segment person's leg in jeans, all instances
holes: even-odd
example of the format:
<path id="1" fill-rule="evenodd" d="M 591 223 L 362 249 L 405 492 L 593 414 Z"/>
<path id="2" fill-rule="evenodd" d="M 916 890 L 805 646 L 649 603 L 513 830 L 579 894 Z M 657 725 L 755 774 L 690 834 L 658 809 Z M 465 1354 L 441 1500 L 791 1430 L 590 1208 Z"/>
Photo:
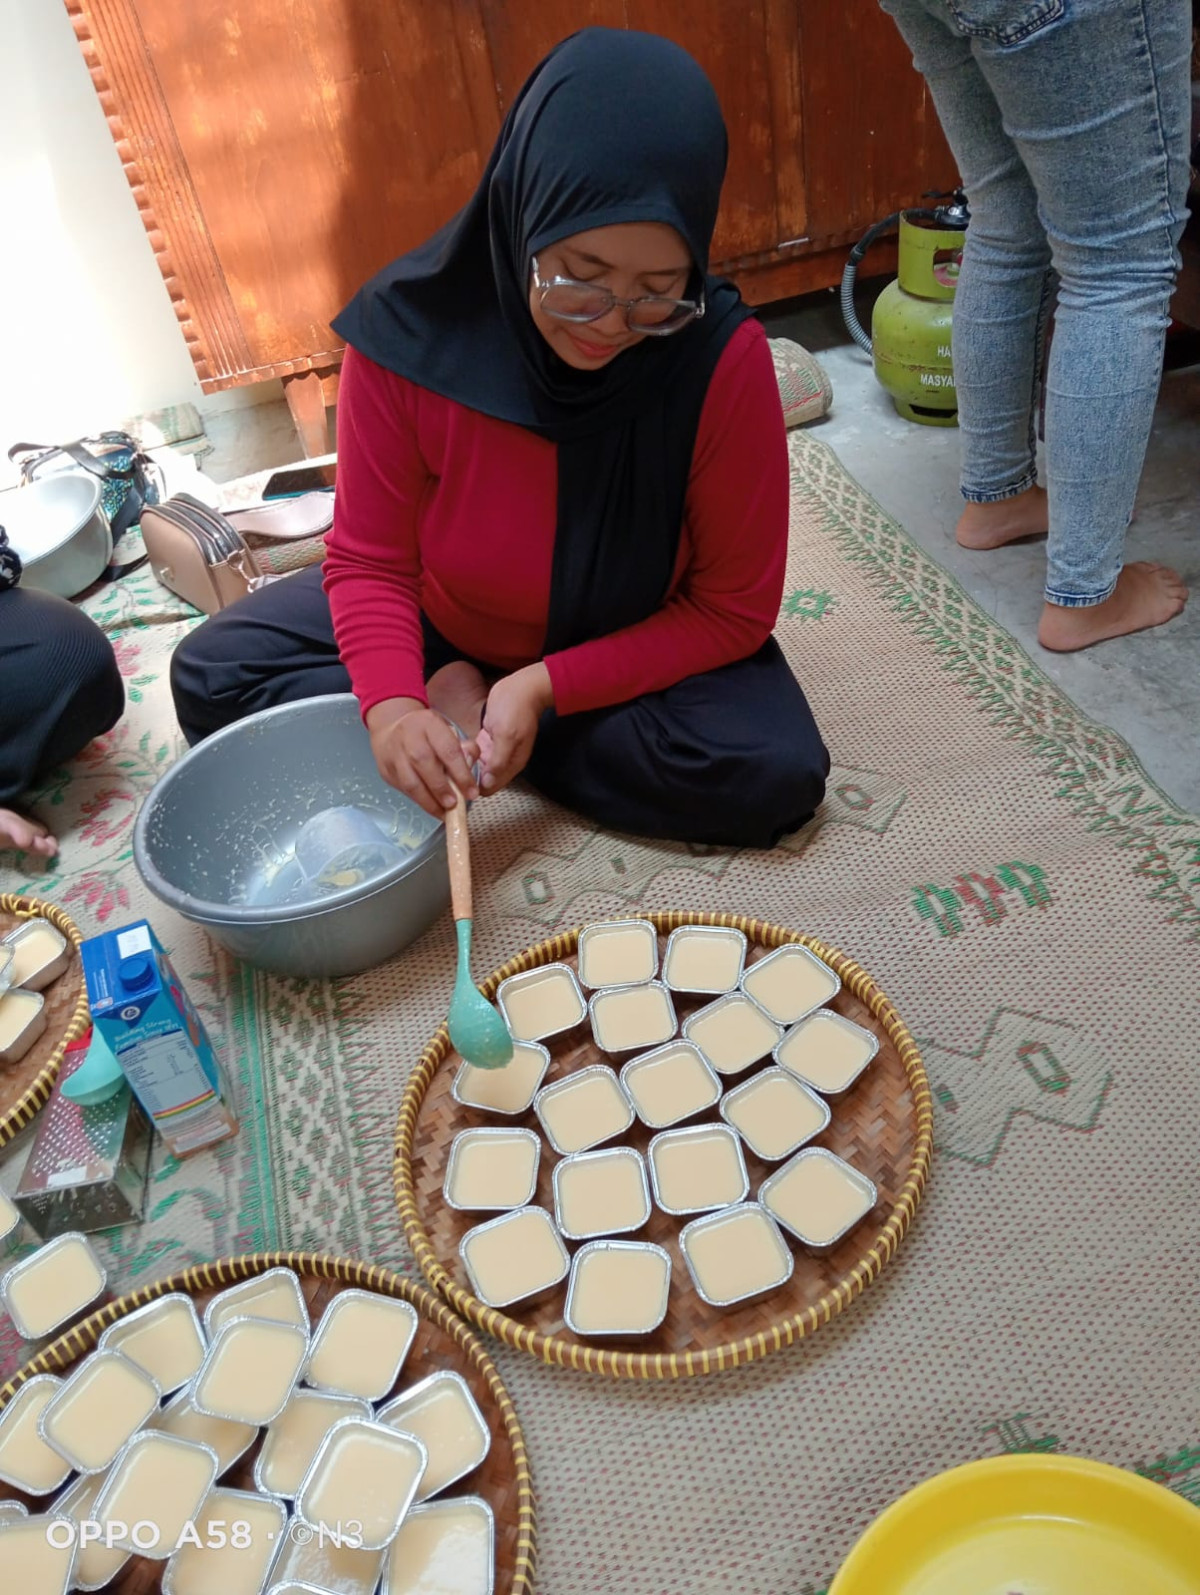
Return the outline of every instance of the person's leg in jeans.
<path id="1" fill-rule="evenodd" d="M 972 220 L 955 312 L 955 368 L 963 430 L 965 511 L 961 541 L 992 547 L 1037 529 L 1036 495 L 1023 495 L 1016 463 L 1031 432 L 1037 340 L 1020 325 L 1041 320 L 1032 295 L 1035 276 L 1044 276 L 1046 245 L 1060 284 L 1047 387 L 1048 573 L 1039 637 L 1047 648 L 1070 649 L 1167 621 L 1183 607 L 1187 592 L 1173 570 L 1143 562 L 1122 568 L 1123 545 L 1145 453 L 1160 374 L 1167 307 L 1178 264 L 1177 242 L 1186 214 L 1190 12 L 1184 0 L 990 0 L 886 0 L 925 74 L 972 203 Z M 1014 158 L 1027 176 L 1046 243 L 1035 270 L 1035 244 Z"/>
<path id="2" fill-rule="evenodd" d="M 970 218 L 953 312 L 954 365 L 962 443 L 962 492 L 966 503 L 955 534 L 963 546 L 980 549 L 1048 531 L 1045 493 L 1036 484 L 1036 415 L 1045 329 L 1054 286 L 1050 246 L 1038 215 L 1037 195 L 973 53 L 971 38 L 954 27 L 948 8 L 936 0 L 882 0 L 883 8 L 892 14 L 929 86 L 970 202 Z"/>

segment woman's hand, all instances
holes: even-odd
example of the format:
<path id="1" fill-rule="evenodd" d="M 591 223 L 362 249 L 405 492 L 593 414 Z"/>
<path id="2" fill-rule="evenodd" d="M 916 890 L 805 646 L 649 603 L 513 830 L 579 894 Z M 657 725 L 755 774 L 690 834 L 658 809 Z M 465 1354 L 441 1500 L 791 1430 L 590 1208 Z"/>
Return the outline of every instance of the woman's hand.
<path id="1" fill-rule="evenodd" d="M 553 707 L 553 689 L 545 663 L 538 662 L 501 679 L 490 690 L 485 710 L 481 735 L 489 739 L 486 764 L 481 783 L 484 793 L 492 794 L 503 789 L 523 770 L 530 757 L 543 713 Z"/>
<path id="2" fill-rule="evenodd" d="M 376 764 L 385 781 L 411 798 L 428 813 L 439 820 L 456 805 L 458 788 L 469 801 L 479 796 L 470 768 L 480 756 L 474 741 L 460 742 L 453 729 L 442 716 L 415 699 L 390 699 L 375 705 L 367 714 L 366 723 Z"/>

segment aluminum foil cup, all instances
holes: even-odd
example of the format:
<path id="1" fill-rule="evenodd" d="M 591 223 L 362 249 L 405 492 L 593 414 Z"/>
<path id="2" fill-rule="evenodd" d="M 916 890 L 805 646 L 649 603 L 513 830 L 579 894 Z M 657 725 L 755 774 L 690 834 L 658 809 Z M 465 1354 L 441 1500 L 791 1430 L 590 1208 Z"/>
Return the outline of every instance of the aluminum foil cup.
<path id="1" fill-rule="evenodd" d="M 192 1404 L 200 1414 L 241 1423 L 268 1424 L 280 1415 L 295 1388 L 307 1359 L 310 1335 L 296 1325 L 248 1317 L 238 1317 L 222 1324 L 213 1338 L 204 1362 L 189 1388 Z M 224 1353 L 224 1347 L 232 1332 L 248 1324 L 275 1332 L 282 1348 L 284 1334 L 290 1337 L 295 1358 L 295 1369 L 290 1382 L 274 1410 L 261 1410 L 253 1415 L 223 1409 L 206 1396 L 206 1384 L 214 1365 L 218 1363 Z"/>
<path id="2" fill-rule="evenodd" d="M 103 1295 L 107 1286 L 107 1273 L 100 1259 L 85 1237 L 77 1232 L 68 1232 L 53 1239 L 25 1258 L 11 1266 L 0 1281 L 0 1301 L 24 1339 L 34 1341 L 54 1332 L 63 1324 L 76 1317 Z M 81 1247 L 85 1249 L 99 1279 L 99 1284 L 95 1292 L 48 1328 L 42 1328 L 31 1323 L 13 1303 L 12 1296 L 15 1285 L 33 1271 L 57 1250 Z"/>
<path id="3" fill-rule="evenodd" d="M 781 1029 L 753 1000 L 740 991 L 734 991 L 695 1011 L 683 1022 L 682 1031 L 683 1037 L 696 1045 L 715 1071 L 722 1076 L 744 1072 L 770 1053 L 781 1038 Z M 762 1019 L 763 1047 L 752 1056 L 725 1068 L 706 1051 L 701 1036 L 703 1032 L 703 1019 L 723 1008 L 746 1005 Z"/>
<path id="4" fill-rule="evenodd" d="M 38 1387 L 44 1387 L 51 1398 L 60 1390 L 63 1382 L 59 1377 L 49 1374 L 41 1374 L 29 1379 L 18 1387 L 0 1414 L 0 1424 L 13 1421 L 11 1415 L 24 1407 L 27 1402 L 37 1399 Z M 72 1465 L 56 1448 L 52 1448 L 62 1461 L 61 1470 L 45 1490 L 33 1490 L 28 1482 L 4 1467 L 0 1457 L 0 1482 L 34 1497 L 45 1494 L 58 1488 L 72 1471 Z M 19 1504 L 0 1501 L 0 1505 Z"/>
<path id="5" fill-rule="evenodd" d="M 732 928 L 709 926 L 680 926 L 670 934 L 663 962 L 663 977 L 666 984 L 674 991 L 682 993 L 719 994 L 733 991 L 737 986 L 744 966 L 748 943 L 742 932 Z M 731 979 L 721 984 L 688 982 L 683 976 L 677 949 L 688 942 L 709 943 L 712 947 L 726 946 L 733 951 L 736 958 Z M 672 974 L 673 952 L 675 953 L 676 973 Z"/>
<path id="6" fill-rule="evenodd" d="M 38 1432 L 41 1439 L 69 1461 L 78 1472 L 85 1474 L 104 1472 L 117 1461 L 132 1438 L 145 1427 L 157 1410 L 161 1392 L 156 1380 L 120 1352 L 95 1350 L 82 1360 L 63 1381 L 62 1388 L 42 1412 L 38 1421 Z M 82 1457 L 59 1437 L 55 1439 L 49 1431 L 57 1410 L 70 1404 L 77 1385 L 84 1384 L 99 1360 L 116 1362 L 131 1370 L 145 1386 L 144 1395 L 147 1405 L 146 1414 L 118 1451 L 98 1464 Z"/>
<path id="7" fill-rule="evenodd" d="M 472 1127 L 458 1133 L 452 1141 L 448 1157 L 443 1187 L 443 1202 L 452 1210 L 464 1212 L 479 1211 L 506 1211 L 523 1206 L 532 1200 L 536 1191 L 542 1139 L 532 1130 L 516 1126 L 492 1127 Z M 468 1148 L 473 1144 L 501 1141 L 519 1139 L 532 1145 L 533 1154 L 530 1177 L 518 1200 L 505 1202 L 467 1203 L 456 1200 L 452 1194 L 459 1163 Z"/>
<path id="8" fill-rule="evenodd" d="M 562 1157 L 587 1150 L 625 1132 L 634 1121 L 634 1108 L 625 1093 L 615 1072 L 606 1064 L 596 1064 L 577 1070 L 541 1089 L 534 1100 L 534 1111 L 553 1150 Z M 620 1123 L 614 1121 L 614 1127 L 602 1133 L 582 1147 L 573 1147 L 560 1143 L 546 1119 L 546 1103 L 558 1095 L 578 1086 L 579 1082 L 602 1075 L 608 1077 L 627 1108 L 627 1114 Z"/>
<path id="9" fill-rule="evenodd" d="M 461 1374 L 452 1370 L 438 1370 L 423 1379 L 379 1409 L 377 1416 L 379 1422 L 406 1434 L 411 1434 L 425 1446 L 430 1458 L 426 1478 L 432 1468 L 433 1452 L 430 1441 L 406 1424 L 405 1417 L 416 1412 L 430 1393 L 451 1384 L 463 1400 L 467 1422 L 477 1435 L 475 1459 L 438 1483 L 435 1490 L 424 1489 L 425 1479 L 417 1492 L 417 1499 L 423 1501 L 433 1494 L 440 1494 L 476 1470 L 487 1457 L 491 1443 L 490 1429 L 466 1381 Z"/>
<path id="10" fill-rule="evenodd" d="M 598 1047 L 606 1053 L 615 1054 L 637 1052 L 670 1041 L 678 1030 L 678 1021 L 671 995 L 666 986 L 655 980 L 622 987 L 608 987 L 595 993 L 588 1004 L 593 1037 Z M 660 1020 L 656 1033 L 648 1034 L 631 1043 L 618 1044 L 610 1032 L 608 1015 L 614 1007 L 620 1004 L 625 992 L 659 994 L 656 1006 L 660 1009 Z"/>
<path id="11" fill-rule="evenodd" d="M 779 1289 L 791 1279 L 796 1262 L 772 1216 L 756 1202 L 744 1202 L 692 1220 L 680 1233 L 680 1248 L 695 1290 L 705 1303 L 716 1308 L 726 1308 L 759 1299 Z M 750 1210 L 756 1210 L 766 1223 L 771 1244 L 778 1254 L 779 1266 L 777 1277 L 744 1293 L 719 1299 L 706 1291 L 693 1260 L 690 1249 L 696 1236 L 737 1221 Z"/>
<path id="12" fill-rule="evenodd" d="M 328 1405 L 331 1412 L 330 1427 L 342 1418 L 352 1416 L 369 1420 L 374 1417 L 374 1408 L 363 1398 L 311 1389 L 296 1389 L 289 1399 L 289 1405 L 300 1398 L 309 1403 Z M 261 1495 L 282 1500 L 292 1500 L 295 1491 L 275 1488 L 268 1480 L 274 1458 L 272 1442 L 273 1426 L 268 1426 L 254 1464 L 252 1477 L 255 1488 Z M 285 1408 L 281 1418 L 287 1414 Z"/>
<path id="13" fill-rule="evenodd" d="M 879 1050 L 880 1040 L 877 1034 L 831 1011 L 817 1010 L 788 1030 L 775 1048 L 772 1055 L 776 1063 L 787 1070 L 804 1083 L 824 1096 L 837 1098 L 849 1091 L 867 1069 Z M 810 1073 L 804 1073 L 805 1064 L 788 1061 L 796 1036 L 808 1027 L 833 1025 L 867 1039 L 870 1045 L 863 1062 L 851 1076 L 835 1087 L 820 1084 Z"/>
<path id="14" fill-rule="evenodd" d="M 266 1281 L 279 1281 L 285 1289 L 294 1294 L 295 1304 L 294 1315 L 285 1320 L 306 1329 L 310 1322 L 307 1303 L 298 1279 L 293 1270 L 279 1265 L 228 1287 L 211 1299 L 204 1312 L 204 1330 L 210 1341 L 222 1323 L 235 1317 L 248 1316 L 263 1316 L 254 1312 L 253 1301 L 256 1286 L 260 1288 Z M 251 1299 L 244 1306 L 237 1305 L 247 1298 Z"/>
<path id="15" fill-rule="evenodd" d="M 18 1024 L 7 1045 L 0 1049 L 0 1067 L 14 1065 L 22 1059 L 45 1030 L 47 1021 L 41 994 L 13 986 L 0 997 L 0 1009 L 7 1019 L 10 1010 L 18 1015 Z"/>
<path id="16" fill-rule="evenodd" d="M 394 1527 L 381 1538 L 361 1534 L 359 1549 L 370 1551 L 382 1551 L 391 1543 L 415 1499 L 428 1459 L 426 1447 L 414 1437 L 372 1420 L 365 1420 L 351 1417 L 341 1420 L 330 1430 L 317 1453 L 296 1496 L 295 1505 L 296 1518 L 317 1534 L 345 1532 L 345 1527 L 337 1524 L 323 1525 L 314 1505 L 315 1489 L 332 1451 L 353 1428 L 386 1429 L 392 1441 L 404 1441 L 420 1464 L 395 1519 Z"/>
<path id="17" fill-rule="evenodd" d="M 54 1500 L 54 1513 L 71 1518 L 76 1525 L 95 1520 L 94 1506 L 105 1486 L 110 1469 L 103 1474 L 77 1476 L 72 1484 Z M 87 1579 L 87 1549 L 81 1543 L 72 1588 L 80 1592 L 93 1592 L 111 1586 L 116 1574 L 128 1562 L 130 1553 L 114 1548 L 109 1552 L 105 1547 L 106 1558 L 99 1578 Z"/>
<path id="18" fill-rule="evenodd" d="M 722 1097 L 718 1111 L 721 1117 L 739 1135 L 751 1152 L 764 1161 L 775 1162 L 788 1157 L 800 1147 L 813 1140 L 828 1128 L 832 1115 L 828 1102 L 791 1072 L 777 1066 L 758 1073 Z M 766 1149 L 736 1122 L 736 1110 L 741 1100 L 762 1089 L 762 1083 L 775 1079 L 786 1080 L 791 1088 L 800 1093 L 812 1106 L 820 1117 L 815 1127 L 790 1140 L 782 1150 Z"/>
<path id="19" fill-rule="evenodd" d="M 878 1201 L 878 1192 L 874 1183 L 865 1175 L 825 1148 L 808 1146 L 798 1152 L 767 1179 L 759 1188 L 758 1200 L 781 1227 L 812 1251 L 825 1252 L 833 1248 L 868 1215 Z M 806 1231 L 804 1225 L 789 1221 L 773 1204 L 773 1194 L 800 1162 L 811 1159 L 823 1159 L 834 1165 L 861 1193 L 865 1205 L 859 1215 L 846 1224 L 831 1237 L 823 1238 Z"/>
<path id="20" fill-rule="evenodd" d="M 4 940 L 0 940 L 0 997 L 8 990 L 12 981 L 12 967 L 14 960 L 14 955 L 12 947 L 6 944 Z"/>
<path id="21" fill-rule="evenodd" d="M 332 1333 L 339 1312 L 345 1311 L 338 1303 L 364 1298 L 374 1307 L 383 1302 L 391 1309 L 408 1320 L 409 1330 L 407 1339 L 391 1371 L 391 1376 L 386 1387 L 375 1397 L 366 1392 L 360 1399 L 379 1399 L 392 1388 L 410 1351 L 419 1326 L 419 1315 L 409 1303 L 374 1292 L 351 1288 L 339 1292 L 329 1304 L 313 1333 L 309 1356 L 301 1376 L 305 1385 L 319 1391 L 342 1396 L 359 1395 L 314 1377 L 313 1362 L 326 1336 Z"/>
<path id="22" fill-rule="evenodd" d="M 739 1138 L 735 1131 L 727 1126 L 710 1123 L 665 1131 L 653 1137 L 649 1144 L 647 1158 L 650 1180 L 655 1203 L 662 1212 L 675 1216 L 681 1216 L 711 1211 L 743 1201 L 749 1192 L 749 1180 Z M 697 1206 L 672 1206 L 665 1201 L 660 1188 L 656 1160 L 656 1149 L 689 1139 L 714 1136 L 727 1139 L 735 1155 L 740 1175 L 740 1192 L 730 1201 L 722 1199 Z"/>
<path id="23" fill-rule="evenodd" d="M 677 1039 L 628 1061 L 621 1068 L 620 1081 L 632 1101 L 638 1118 L 648 1127 L 655 1130 L 667 1128 L 707 1111 L 719 1102 L 723 1089 L 722 1082 L 693 1043 Z M 651 1071 L 667 1057 L 681 1052 L 689 1054 L 697 1072 L 702 1074 L 708 1085 L 708 1093 L 704 1100 L 697 1098 L 695 1105 L 687 1107 L 685 1111 L 669 1118 L 656 1117 L 639 1101 L 638 1082 L 646 1071 Z"/>
<path id="24" fill-rule="evenodd" d="M 629 1147 L 611 1147 L 572 1155 L 560 1160 L 555 1166 L 552 1177 L 553 1204 L 555 1221 L 560 1233 L 568 1240 L 588 1240 L 593 1238 L 634 1233 L 647 1223 L 652 1211 L 650 1190 L 645 1161 L 639 1152 Z M 606 1161 L 624 1161 L 635 1168 L 644 1198 L 643 1210 L 636 1222 L 593 1229 L 577 1229 L 570 1227 L 564 1215 L 562 1183 L 570 1178 L 570 1171 L 581 1165 L 592 1165 Z"/>
<path id="25" fill-rule="evenodd" d="M 201 1503 L 211 1489 L 219 1469 L 219 1461 L 216 1453 L 212 1448 L 193 1441 L 185 1441 L 160 1431 L 146 1429 L 134 1434 L 113 1463 L 109 1476 L 94 1505 L 93 1516 L 98 1522 L 104 1522 L 122 1483 L 121 1474 L 129 1458 L 148 1442 L 160 1446 L 165 1442 L 174 1446 L 185 1446 L 190 1450 L 206 1454 L 211 1470 L 208 1484 L 201 1498 Z M 164 1561 L 173 1553 L 175 1545 L 155 1544 L 148 1547 L 132 1538 L 140 1525 L 136 1522 L 127 1526 L 130 1535 L 125 1539 L 114 1534 L 112 1542 L 114 1546 L 153 1560 Z"/>
<path id="26" fill-rule="evenodd" d="M 569 1273 L 570 1257 L 559 1236 L 549 1213 L 538 1207 L 528 1207 L 505 1214 L 474 1227 L 463 1236 L 458 1249 L 459 1256 L 476 1297 L 485 1305 L 498 1309 L 504 1309 L 518 1302 L 533 1302 L 541 1299 L 555 1289 Z M 473 1239 L 483 1233 L 514 1222 L 521 1214 L 532 1213 L 543 1213 L 547 1227 L 560 1255 L 560 1265 L 552 1279 L 547 1279 L 530 1291 L 498 1297 L 489 1295 L 482 1286 L 470 1260 L 470 1246 Z"/>
<path id="27" fill-rule="evenodd" d="M 189 1384 L 202 1363 L 207 1347 L 207 1340 L 191 1297 L 180 1291 L 161 1297 L 115 1321 L 100 1336 L 96 1347 L 97 1351 L 118 1350 L 155 1379 L 163 1396 L 169 1395 Z M 139 1330 L 151 1328 L 157 1321 L 164 1321 L 184 1311 L 193 1331 L 198 1354 L 195 1366 L 185 1378 L 167 1382 L 152 1368 L 145 1365 L 134 1352 L 125 1349 L 129 1338 Z"/>
<path id="28" fill-rule="evenodd" d="M 478 1513 L 486 1523 L 487 1545 L 487 1568 L 482 1587 L 492 1590 L 495 1582 L 495 1524 L 493 1511 L 487 1501 L 475 1494 L 434 1501 L 411 1508 L 401 1527 L 400 1533 L 385 1559 L 383 1580 L 379 1595 L 400 1595 L 404 1575 L 403 1546 L 404 1529 L 407 1524 L 420 1520 L 427 1520 L 468 1509 Z M 323 1595 L 311 1586 L 290 1585 L 271 1591 L 269 1595 Z"/>
<path id="29" fill-rule="evenodd" d="M 649 921 L 638 919 L 627 919 L 587 925 L 580 933 L 578 943 L 579 983 L 590 989 L 629 984 L 640 984 L 654 979 L 659 964 L 657 932 Z M 599 948 L 604 939 L 618 934 L 635 936 L 642 945 L 640 951 L 641 963 L 639 972 L 612 979 L 601 966 Z"/>
<path id="30" fill-rule="evenodd" d="M 287 1530 L 288 1514 L 286 1506 L 268 1493 L 262 1494 L 219 1486 L 213 1493 L 219 1493 L 223 1506 L 226 1501 L 232 1515 L 227 1521 L 227 1528 L 237 1520 L 237 1502 L 242 1501 L 256 1505 L 265 1501 L 277 1510 L 277 1526 L 270 1531 L 271 1554 L 266 1558 L 262 1577 L 253 1595 L 262 1595 L 270 1586 L 271 1569 Z M 176 1554 L 165 1565 L 161 1583 L 161 1595 L 179 1595 L 181 1559 Z M 207 1501 L 213 1500 L 211 1493 Z"/>
<path id="31" fill-rule="evenodd" d="M 3 962 L 3 949 L 8 946 L 15 961 L 21 942 L 40 931 L 47 933 L 53 940 L 56 946 L 55 952 L 31 973 L 21 984 L 20 989 L 31 991 L 41 991 L 62 973 L 70 962 L 71 950 L 67 940 L 57 928 L 47 920 L 38 918 L 26 921 L 7 934 L 0 943 L 0 962 Z"/>
<path id="32" fill-rule="evenodd" d="M 580 1247 L 573 1260 L 564 1318 L 565 1325 L 575 1334 L 586 1339 L 605 1337 L 625 1337 L 653 1333 L 661 1324 L 668 1309 L 671 1271 L 671 1258 L 665 1249 L 653 1243 L 598 1239 Z M 577 1315 L 579 1280 L 588 1267 L 588 1259 L 602 1254 L 616 1252 L 652 1254 L 663 1263 L 661 1295 L 653 1321 L 645 1324 L 616 1326 L 609 1328 L 586 1328 L 579 1323 Z"/>
<path id="33" fill-rule="evenodd" d="M 549 1069 L 551 1058 L 548 1048 L 536 1042 L 514 1042 L 514 1059 L 502 1070 L 482 1070 L 464 1062 L 456 1072 L 451 1089 L 452 1098 L 460 1105 L 477 1111 L 514 1116 L 527 1112 Z M 505 1083 L 502 1078 L 524 1057 L 537 1060 L 526 1081 L 526 1088 L 508 1105 L 498 1106 L 495 1098 Z"/>
<path id="34" fill-rule="evenodd" d="M 550 963 L 509 977 L 500 984 L 496 996 L 498 1008 L 514 1040 L 543 1041 L 549 1037 L 568 1032 L 584 1021 L 587 1014 L 587 1004 L 575 972 L 571 967 L 563 963 Z M 535 988 L 548 981 L 555 983 L 568 983 L 578 1012 L 568 1022 L 546 1026 L 534 1026 L 535 1034 L 525 1034 L 514 1024 L 510 1005 L 515 993 Z"/>
<path id="35" fill-rule="evenodd" d="M 227 1472 L 250 1448 L 259 1436 L 259 1427 L 239 1420 L 223 1419 L 199 1413 L 191 1401 L 192 1384 L 188 1385 L 149 1420 L 147 1427 L 160 1430 L 195 1443 L 206 1444 L 218 1455 L 219 1477 Z M 213 1425 L 221 1425 L 219 1436 L 204 1439 L 189 1430 L 187 1421 L 189 1416 L 207 1431 Z"/>
<path id="36" fill-rule="evenodd" d="M 65 1591 L 75 1588 L 74 1577 L 79 1555 L 78 1535 L 71 1519 L 52 1510 L 44 1514 L 32 1515 L 13 1515 L 0 1518 L 0 1568 L 8 1561 L 6 1542 L 14 1546 L 21 1542 L 45 1540 L 55 1523 L 67 1525 L 69 1529 L 55 1530 L 55 1542 L 62 1545 L 61 1583 L 58 1587 Z M 30 1595 L 30 1592 L 5 1581 L 5 1595 Z M 12 1551 L 14 1560 L 19 1553 Z"/>
<path id="37" fill-rule="evenodd" d="M 11 1520 L 28 1517 L 28 1508 L 21 1502 L 15 1499 L 0 1500 L 0 1525 Z"/>
<path id="38" fill-rule="evenodd" d="M 755 1001 L 779 1024 L 790 1026 L 831 1001 L 841 989 L 841 979 L 834 970 L 809 949 L 800 944 L 787 944 L 746 967 L 741 978 L 741 989 Z M 774 1006 L 756 991 L 765 982 L 761 971 L 772 971 L 798 962 L 817 971 L 826 978 L 830 988 L 826 995 L 813 1002 L 795 1001 L 786 1007 Z"/>

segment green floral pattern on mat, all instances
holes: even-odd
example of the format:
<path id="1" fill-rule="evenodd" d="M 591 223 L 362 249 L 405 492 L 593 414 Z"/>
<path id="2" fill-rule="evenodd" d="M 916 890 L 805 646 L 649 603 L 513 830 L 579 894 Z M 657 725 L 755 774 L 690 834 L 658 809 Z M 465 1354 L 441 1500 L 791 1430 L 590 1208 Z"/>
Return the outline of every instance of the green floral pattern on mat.
<path id="1" fill-rule="evenodd" d="M 788 594 L 784 599 L 781 613 L 785 618 L 804 620 L 812 619 L 821 620 L 834 606 L 836 601 L 832 594 L 811 589 L 798 589 Z"/>
<path id="2" fill-rule="evenodd" d="M 1138 1473 L 1153 1482 L 1166 1485 L 1200 1508 L 1200 1444 L 1183 1447 L 1170 1456 L 1163 1455 L 1153 1462 L 1144 1464 L 1137 1469 Z"/>

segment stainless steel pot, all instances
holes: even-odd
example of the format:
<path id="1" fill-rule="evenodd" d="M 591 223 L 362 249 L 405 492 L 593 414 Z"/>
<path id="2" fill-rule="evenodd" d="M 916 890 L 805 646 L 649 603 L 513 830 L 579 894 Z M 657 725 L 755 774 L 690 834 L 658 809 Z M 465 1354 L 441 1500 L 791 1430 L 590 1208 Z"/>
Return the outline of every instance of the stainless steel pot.
<path id="1" fill-rule="evenodd" d="M 22 585 L 71 598 L 89 588 L 105 570 L 112 555 L 112 538 L 108 520 L 101 506 L 101 483 L 89 473 L 69 471 L 41 478 L 28 485 L 0 493 L 0 521 L 23 564 Z"/>
<path id="2" fill-rule="evenodd" d="M 134 859 L 147 886 L 159 899 L 205 929 L 232 953 L 262 968 L 294 976 L 331 976 L 355 973 L 385 961 L 425 931 L 449 901 L 445 827 L 381 780 L 354 696 L 347 694 L 288 703 L 231 725 L 195 747 L 167 772 L 146 798 L 134 829 Z M 346 804 L 365 808 L 406 852 L 402 860 L 372 880 L 298 902 L 265 907 L 254 900 L 272 873 L 287 867 L 295 835 L 303 823 L 324 808 Z"/>

